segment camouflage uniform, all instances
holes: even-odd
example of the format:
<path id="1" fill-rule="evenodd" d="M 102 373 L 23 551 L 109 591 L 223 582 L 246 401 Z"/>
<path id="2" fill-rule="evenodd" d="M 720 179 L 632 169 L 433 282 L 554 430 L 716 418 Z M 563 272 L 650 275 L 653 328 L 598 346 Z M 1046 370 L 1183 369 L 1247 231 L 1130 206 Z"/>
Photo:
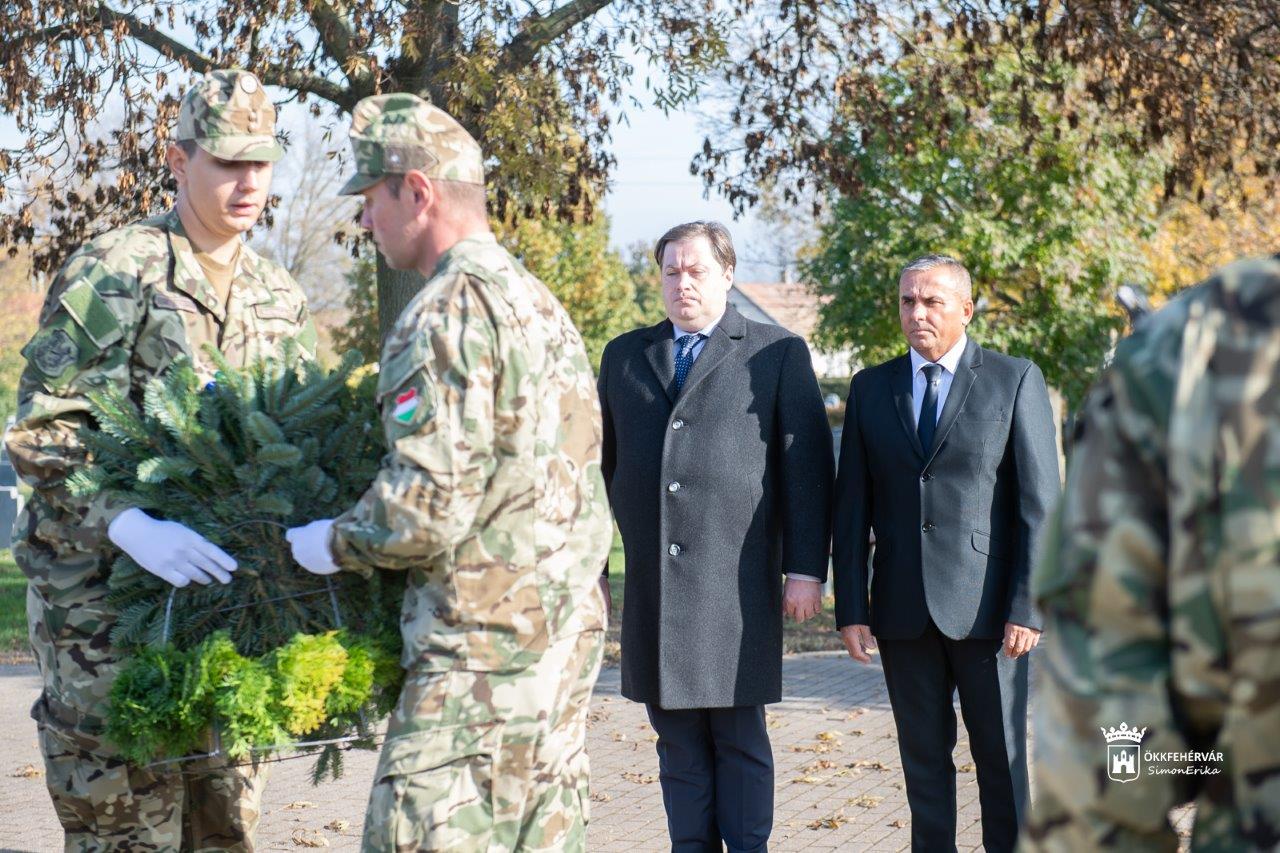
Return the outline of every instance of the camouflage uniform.
<path id="1" fill-rule="evenodd" d="M 410 571 L 402 618 L 406 683 L 389 727 L 371 795 L 364 840 L 365 850 L 582 850 L 588 801 L 585 737 L 587 705 L 600 666 L 605 616 L 598 575 L 610 547 L 612 527 L 600 465 L 602 430 L 593 377 L 579 333 L 549 290 L 486 234 L 460 241 L 443 256 L 425 287 L 404 310 L 383 346 L 377 391 L 390 452 L 374 483 L 353 509 L 335 521 L 330 546 L 337 564 L 348 569 L 376 566 Z M 408 95 L 367 99 L 356 109 L 353 137 L 359 172 L 347 189 L 371 186 L 392 165 L 474 183 L 482 181 L 479 148 L 448 115 Z"/>
<path id="2" fill-rule="evenodd" d="M 116 553 L 106 537 L 107 526 L 124 508 L 103 495 L 87 500 L 70 495 L 65 480 L 86 459 L 76 432 L 89 422 L 86 392 L 112 386 L 140 395 L 144 383 L 184 355 L 192 357 L 200 377 L 212 380 L 216 368 L 200 347 L 212 343 L 236 366 L 280 351 L 283 341 L 292 337 L 313 350 L 316 336 L 300 289 L 285 271 L 243 246 L 229 298 L 224 306 L 205 277 L 176 212 L 110 231 L 82 247 L 67 262 L 50 287 L 35 336 L 22 352 L 28 363 L 19 385 L 19 415 L 6 444 L 14 466 L 34 492 L 15 525 L 13 556 L 28 578 L 29 637 L 43 678 L 43 694 L 31 712 L 39 727 L 49 789 L 71 850 L 251 849 L 264 775 L 253 768 L 230 770 L 207 760 L 176 769 L 130 767 L 102 738 L 105 703 L 121 659 L 108 640 L 117 615 L 106 602 L 108 569 Z M 216 71 L 185 97 L 177 138 L 190 138 L 220 157 L 274 158 L 273 107 L 252 75 Z M 227 108 L 211 117 L 206 112 L 219 103 Z"/>
<path id="3" fill-rule="evenodd" d="M 1024 839 L 1026 849 L 1175 850 L 1179 840 L 1166 819 L 1171 806 L 1196 801 L 1193 848 L 1218 850 L 1280 848 L 1280 261 L 1238 262 L 1173 301 L 1118 347 L 1114 365 L 1091 395 L 1082 416 L 1063 505 L 1034 583 L 1045 617 L 1043 679 L 1036 715 L 1036 801 Z M 1124 783 L 1108 779 L 1107 745 L 1102 732 L 1122 725 L 1148 729 L 1140 745 L 1145 764 L 1138 778 Z M 1155 774 L 1147 753 L 1187 753 L 1222 753 L 1222 762 L 1155 756 L 1159 767 L 1218 769 L 1218 775 Z"/>

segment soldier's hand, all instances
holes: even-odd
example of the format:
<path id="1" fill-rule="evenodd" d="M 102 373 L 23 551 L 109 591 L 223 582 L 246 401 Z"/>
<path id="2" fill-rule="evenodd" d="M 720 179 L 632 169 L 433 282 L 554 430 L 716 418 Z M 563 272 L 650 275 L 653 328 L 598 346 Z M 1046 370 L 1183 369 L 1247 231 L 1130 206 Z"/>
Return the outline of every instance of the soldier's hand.
<path id="1" fill-rule="evenodd" d="M 1027 653 L 1037 645 L 1041 632 L 1037 630 L 1010 622 L 1005 625 L 1003 649 L 1006 656 L 1010 658 L 1017 658 Z"/>
<path id="2" fill-rule="evenodd" d="M 840 628 L 841 637 L 850 656 L 861 663 L 871 663 L 870 651 L 877 648 L 877 643 L 868 625 L 848 625 Z"/>
<path id="3" fill-rule="evenodd" d="M 333 574 L 340 569 L 334 561 L 328 543 L 330 531 L 333 525 L 333 519 L 322 519 L 310 523 L 304 526 L 290 529 L 286 533 L 286 539 L 290 543 L 293 557 L 298 564 L 311 573 L 321 575 Z"/>
<path id="4" fill-rule="evenodd" d="M 118 515 L 108 527 L 108 538 L 145 570 L 177 587 L 184 587 L 193 581 L 206 585 L 216 580 L 224 584 L 229 583 L 237 565 L 235 560 L 219 547 L 180 523 L 156 519 L 137 508 L 131 508 Z"/>

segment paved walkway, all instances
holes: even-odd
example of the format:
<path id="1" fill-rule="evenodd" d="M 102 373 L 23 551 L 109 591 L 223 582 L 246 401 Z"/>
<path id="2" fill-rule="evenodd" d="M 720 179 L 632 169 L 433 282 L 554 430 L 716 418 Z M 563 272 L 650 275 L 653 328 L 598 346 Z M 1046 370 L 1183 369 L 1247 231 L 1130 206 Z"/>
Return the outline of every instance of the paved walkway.
<path id="1" fill-rule="evenodd" d="M 892 718 L 878 666 L 860 667 L 841 653 L 814 653 L 787 657 L 784 667 L 784 702 L 770 707 L 769 721 L 777 768 L 775 827 L 770 849 L 785 851 L 804 850 L 895 851 L 909 849 L 909 821 Z M 589 739 L 593 776 L 589 848 L 604 851 L 659 851 L 668 849 L 652 734 L 642 707 L 620 697 L 618 669 L 608 669 L 601 675 L 592 712 Z M 374 753 L 350 752 L 343 780 L 313 788 L 308 781 L 311 757 L 277 763 L 267 792 L 260 836 L 264 850 L 358 849 L 366 796 L 376 757 Z M 0 825 L 0 849 L 30 851 L 61 850 L 61 835 L 39 772 L 41 763 L 27 710 L 39 691 L 33 667 L 26 666 L 0 667 L 0 797 L 8 816 Z M 960 850 L 981 849 L 976 782 L 962 722 L 957 753 Z"/>

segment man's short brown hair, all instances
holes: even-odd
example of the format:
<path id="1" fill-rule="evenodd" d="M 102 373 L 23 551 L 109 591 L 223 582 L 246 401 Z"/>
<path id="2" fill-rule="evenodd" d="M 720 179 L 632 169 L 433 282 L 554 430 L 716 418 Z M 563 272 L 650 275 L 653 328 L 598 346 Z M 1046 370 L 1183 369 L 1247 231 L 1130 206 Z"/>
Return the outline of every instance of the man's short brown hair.
<path id="1" fill-rule="evenodd" d="M 656 243 L 654 255 L 657 266 L 662 267 L 665 249 L 668 244 L 703 237 L 707 239 L 713 254 L 724 270 L 728 271 L 736 267 L 736 256 L 730 234 L 727 228 L 719 222 L 711 221 L 694 221 L 675 226 L 668 230 Z"/>
<path id="2" fill-rule="evenodd" d="M 482 218 L 486 217 L 486 191 L 484 186 L 462 182 L 427 178 L 431 182 L 445 207 L 453 213 L 459 212 Z M 403 188 L 405 176 L 401 174 L 390 174 L 383 178 L 392 197 L 398 199 Z"/>

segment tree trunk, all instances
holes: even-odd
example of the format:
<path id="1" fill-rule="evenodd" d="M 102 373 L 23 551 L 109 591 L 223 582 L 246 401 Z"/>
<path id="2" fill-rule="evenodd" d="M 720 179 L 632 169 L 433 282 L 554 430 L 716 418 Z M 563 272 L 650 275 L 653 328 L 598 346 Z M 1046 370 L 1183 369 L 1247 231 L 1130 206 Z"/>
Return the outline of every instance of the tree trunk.
<path id="1" fill-rule="evenodd" d="M 425 284 L 425 278 L 415 270 L 396 270 L 389 267 L 382 254 L 377 254 L 377 297 L 380 346 L 385 341 L 401 312 Z"/>

